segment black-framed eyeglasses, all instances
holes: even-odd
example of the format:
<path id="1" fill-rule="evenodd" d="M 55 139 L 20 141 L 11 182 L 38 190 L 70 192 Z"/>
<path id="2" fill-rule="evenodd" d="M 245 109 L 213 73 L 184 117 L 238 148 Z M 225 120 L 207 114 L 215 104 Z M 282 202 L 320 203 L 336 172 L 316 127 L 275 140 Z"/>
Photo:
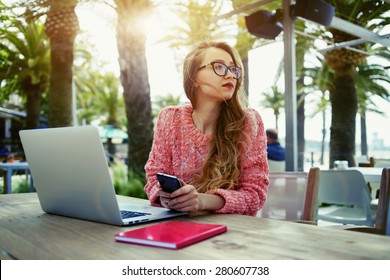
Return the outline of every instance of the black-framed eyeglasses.
<path id="1" fill-rule="evenodd" d="M 226 75 L 229 69 L 232 74 L 234 79 L 239 79 L 241 76 L 242 71 L 241 67 L 233 65 L 234 66 L 228 66 L 221 62 L 211 62 L 211 63 L 204 65 L 198 68 L 198 70 L 202 69 L 208 66 L 209 65 L 211 65 L 216 75 L 221 76 L 226 76 Z"/>

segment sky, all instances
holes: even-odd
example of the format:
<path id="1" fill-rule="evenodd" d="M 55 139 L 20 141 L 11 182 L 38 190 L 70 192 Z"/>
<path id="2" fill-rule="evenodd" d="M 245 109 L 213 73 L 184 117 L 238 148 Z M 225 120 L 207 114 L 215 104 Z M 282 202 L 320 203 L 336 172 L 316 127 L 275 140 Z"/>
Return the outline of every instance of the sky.
<path id="1" fill-rule="evenodd" d="M 161 5 L 145 25 L 148 33 L 148 39 L 146 45 L 146 52 L 152 98 L 158 95 L 164 95 L 169 93 L 182 96 L 183 101 L 186 101 L 182 87 L 182 80 L 181 70 L 177 66 L 179 59 L 176 52 L 169 48 L 165 44 L 157 43 L 159 39 L 168 33 L 168 23 L 173 19 L 167 11 L 169 5 Z M 258 110 L 262 117 L 266 127 L 275 127 L 275 120 L 272 110 L 262 108 L 261 103 L 262 98 L 261 93 L 271 86 L 275 76 L 277 68 L 283 55 L 283 43 L 277 42 L 251 51 L 249 55 L 250 66 L 249 79 L 249 98 L 250 106 Z M 86 30 L 91 36 L 91 40 L 96 44 L 98 50 L 97 57 L 107 62 L 107 67 L 113 71 L 119 71 L 115 32 L 115 11 L 107 6 L 94 7 L 96 8 L 85 7 L 77 8 L 77 12 L 82 30 Z M 386 117 L 371 113 L 367 115 L 367 132 L 369 146 L 375 137 L 382 138 L 385 146 L 390 146 L 390 130 L 384 129 L 389 124 L 390 103 L 377 99 L 376 103 L 381 111 L 388 112 Z M 305 127 L 307 140 L 321 140 L 322 123 L 320 115 L 313 118 L 307 118 Z M 279 133 L 282 140 L 285 136 L 285 116 L 283 111 L 279 119 Z M 356 142 L 360 143 L 360 121 L 357 116 L 356 129 Z M 314 109 L 310 104 L 306 106 L 306 114 L 311 114 Z M 330 128 L 330 108 L 328 109 L 326 128 Z M 330 132 L 326 134 L 328 141 Z"/>

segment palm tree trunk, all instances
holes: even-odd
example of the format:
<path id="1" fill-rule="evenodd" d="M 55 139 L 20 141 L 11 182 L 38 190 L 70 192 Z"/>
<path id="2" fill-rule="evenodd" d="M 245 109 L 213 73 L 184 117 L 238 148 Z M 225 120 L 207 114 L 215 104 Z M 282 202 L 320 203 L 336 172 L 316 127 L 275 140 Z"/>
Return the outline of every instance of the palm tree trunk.
<path id="1" fill-rule="evenodd" d="M 298 153 L 298 171 L 303 171 L 304 169 L 304 162 L 305 142 L 305 128 L 304 130 L 305 124 L 305 102 L 303 98 L 297 109 L 297 133 Z M 297 103 L 299 102 L 298 101 L 301 97 L 301 95 L 297 95 Z"/>
<path id="2" fill-rule="evenodd" d="M 79 28 L 77 16 L 75 12 L 75 8 L 77 4 L 77 0 L 65 1 L 56 0 L 52 1 L 45 25 L 45 31 L 50 39 L 51 45 L 51 69 L 50 78 L 49 101 L 49 110 L 48 114 L 49 122 L 49 127 L 73 126 L 72 102 L 73 94 L 72 82 L 73 72 L 72 74 L 73 59 L 74 39 L 78 32 Z"/>
<path id="3" fill-rule="evenodd" d="M 117 7 L 118 18 L 117 27 L 117 43 L 119 56 L 120 74 L 121 81 L 124 91 L 124 96 L 128 126 L 128 169 L 136 173 L 143 173 L 152 143 L 153 135 L 153 126 L 151 108 L 150 90 L 145 52 L 145 45 L 146 37 L 142 29 L 138 25 L 138 21 L 151 11 L 151 6 L 149 1 L 141 1 L 117 0 Z"/>
<path id="4" fill-rule="evenodd" d="M 73 59 L 73 43 L 54 40 L 51 40 L 52 44 L 51 57 L 51 72 L 50 79 L 49 102 L 49 111 L 48 115 L 49 123 L 49 127 L 73 126 L 72 107 L 72 79 L 73 75 L 72 71 Z M 64 45 L 68 45 L 65 48 Z"/>
<path id="5" fill-rule="evenodd" d="M 366 124 L 366 113 L 364 109 L 363 110 L 361 113 L 360 117 L 361 135 L 361 155 L 368 155 L 367 135 Z"/>
<path id="6" fill-rule="evenodd" d="M 25 91 L 27 92 L 26 111 L 27 114 L 25 126 L 26 129 L 31 129 L 38 128 L 39 126 L 40 111 L 41 105 L 42 93 L 39 87 L 35 86 L 36 87 L 32 86 L 29 91 Z"/>
<path id="7" fill-rule="evenodd" d="M 297 138 L 298 150 L 298 171 L 303 171 L 304 169 L 305 140 L 305 98 L 303 90 L 300 90 L 297 95 Z M 298 48 L 296 52 L 296 68 L 298 73 L 300 73 L 297 82 L 297 88 L 303 89 L 304 85 L 304 75 L 302 69 L 304 69 L 305 53 L 310 47 L 312 43 L 310 40 L 301 36 L 296 36 L 297 44 L 296 42 Z M 305 26 L 303 22 L 297 23 L 297 27 L 301 28 Z"/>
<path id="8" fill-rule="evenodd" d="M 350 65 L 343 68 L 335 69 L 335 89 L 331 92 L 330 97 L 332 108 L 331 133 L 330 138 L 330 160 L 329 162 L 330 168 L 333 168 L 333 162 L 336 160 L 347 160 L 350 166 L 355 166 L 354 153 L 355 155 L 355 133 L 357 106 L 357 98 L 355 86 L 355 70 L 353 66 Z"/>
<path id="9" fill-rule="evenodd" d="M 326 131 L 327 133 L 326 126 L 326 113 L 324 110 L 322 113 L 322 131 L 321 148 L 320 165 L 323 165 L 324 163 L 324 157 L 325 147 Z"/>

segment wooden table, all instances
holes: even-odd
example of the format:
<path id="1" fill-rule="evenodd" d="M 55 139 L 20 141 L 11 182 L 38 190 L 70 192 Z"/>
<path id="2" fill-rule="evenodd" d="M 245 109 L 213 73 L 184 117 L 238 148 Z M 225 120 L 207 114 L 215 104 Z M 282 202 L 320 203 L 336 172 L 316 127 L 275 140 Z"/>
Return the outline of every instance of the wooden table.
<path id="1" fill-rule="evenodd" d="M 26 176 L 28 176 L 29 172 L 29 166 L 27 162 L 8 162 L 6 163 L 0 163 L 0 170 L 3 170 L 4 182 L 4 193 L 8 194 L 12 193 L 12 172 L 16 170 L 22 170 L 26 171 Z M 33 184 L 32 177 L 30 177 L 30 192 L 34 191 L 34 188 Z"/>
<path id="2" fill-rule="evenodd" d="M 228 232 L 177 251 L 115 242 L 114 237 L 115 233 L 129 230 L 144 226 L 119 227 L 47 214 L 41 210 L 36 193 L 0 195 L 0 250 L 17 259 L 104 259 L 140 260 L 161 259 L 207 259 L 216 260 L 220 259 L 245 260 L 268 259 L 314 259 L 318 260 L 333 259 L 390 259 L 390 237 L 380 236 L 331 228 L 238 215 L 220 215 L 216 214 L 200 216 L 174 218 L 180 220 L 224 224 L 228 226 Z M 118 196 L 119 201 L 143 204 L 148 201 L 128 197 Z"/>

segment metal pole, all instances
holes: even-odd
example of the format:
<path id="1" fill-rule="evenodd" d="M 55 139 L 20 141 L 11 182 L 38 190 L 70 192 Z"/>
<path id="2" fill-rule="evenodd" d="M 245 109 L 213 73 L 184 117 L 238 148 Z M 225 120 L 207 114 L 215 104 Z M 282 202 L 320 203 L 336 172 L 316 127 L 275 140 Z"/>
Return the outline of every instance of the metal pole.
<path id="1" fill-rule="evenodd" d="M 295 52 L 294 29 L 294 19 L 290 15 L 291 0 L 283 0 L 283 20 L 284 42 L 284 65 L 285 87 L 285 101 L 286 133 L 286 171 L 297 171 L 298 162 L 297 123 L 297 112 L 296 89 L 296 69 Z"/>

